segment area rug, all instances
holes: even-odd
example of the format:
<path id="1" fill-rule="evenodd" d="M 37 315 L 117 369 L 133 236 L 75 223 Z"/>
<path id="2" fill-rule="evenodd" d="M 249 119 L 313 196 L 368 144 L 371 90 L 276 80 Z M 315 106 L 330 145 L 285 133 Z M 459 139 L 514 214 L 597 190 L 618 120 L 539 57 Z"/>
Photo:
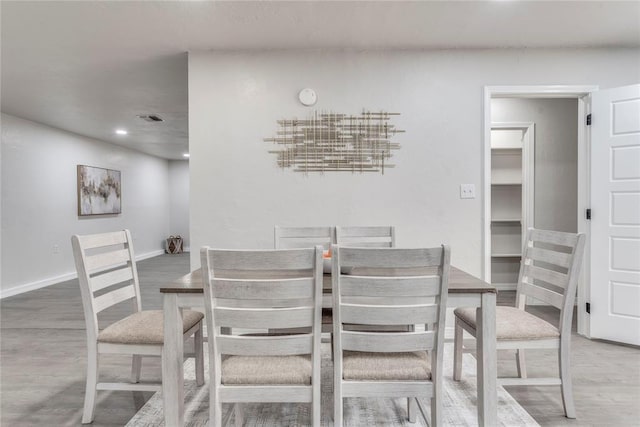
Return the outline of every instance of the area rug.
<path id="1" fill-rule="evenodd" d="M 463 373 L 461 382 L 452 381 L 452 344 L 447 343 L 445 347 L 444 362 L 444 401 L 443 426 L 477 426 L 476 391 L 476 360 L 469 354 L 463 354 Z M 344 424 L 349 426 L 428 426 L 418 411 L 417 422 L 412 424 L 407 421 L 407 398 L 389 399 L 350 398 L 345 400 L 344 411 Z M 243 404 L 244 426 L 274 427 L 279 426 L 310 426 L 310 404 Z M 185 361 L 185 425 L 191 427 L 203 427 L 208 425 L 209 406 L 208 401 L 208 386 L 196 387 L 193 358 Z M 502 387 L 498 386 L 497 398 L 498 406 L 498 421 L 500 426 L 539 426 L 535 421 Z M 321 426 L 333 426 L 332 365 L 329 344 L 323 344 L 322 375 L 322 407 Z M 157 392 L 128 423 L 126 427 L 164 426 L 163 413 L 163 401 L 161 392 Z M 233 405 L 223 404 L 223 420 L 229 420 L 229 425 L 234 426 Z M 430 406 L 425 400 L 422 405 L 429 410 Z"/>

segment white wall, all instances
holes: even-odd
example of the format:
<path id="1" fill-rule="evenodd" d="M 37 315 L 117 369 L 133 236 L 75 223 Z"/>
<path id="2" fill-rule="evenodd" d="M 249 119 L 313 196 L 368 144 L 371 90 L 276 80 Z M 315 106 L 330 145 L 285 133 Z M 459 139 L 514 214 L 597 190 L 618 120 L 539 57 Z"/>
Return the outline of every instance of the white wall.
<path id="1" fill-rule="evenodd" d="M 535 122 L 535 165 L 534 226 L 538 228 L 569 232 L 577 232 L 577 183 L 578 166 L 577 162 L 578 148 L 577 142 L 578 118 L 578 104 L 576 99 L 542 99 L 503 98 L 491 100 L 492 122 Z"/>
<path id="2" fill-rule="evenodd" d="M 183 246 L 186 252 L 189 248 L 189 162 L 185 160 L 171 160 L 169 163 L 169 183 L 170 205 L 170 217 L 169 234 L 174 235 L 180 235 L 183 239 Z"/>
<path id="3" fill-rule="evenodd" d="M 595 84 L 603 88 L 636 83 L 640 75 L 640 50 L 489 50 L 405 51 L 303 51 L 229 52 L 196 52 L 189 55 L 190 159 L 191 177 L 191 267 L 199 266 L 198 248 L 205 244 L 221 247 L 272 247 L 273 225 L 322 225 L 393 224 L 397 226 L 397 243 L 403 246 L 434 245 L 446 242 L 452 246 L 452 263 L 480 276 L 482 261 L 482 155 L 483 89 L 484 85 Z M 291 117 L 306 118 L 313 109 L 302 107 L 295 96 L 304 87 L 314 88 L 318 95 L 317 110 L 354 114 L 366 109 L 403 113 L 393 121 L 406 132 L 395 139 L 403 145 L 392 160 L 398 166 L 384 175 L 332 174 L 306 176 L 276 167 L 274 155 L 267 153 L 274 146 L 262 140 L 276 133 L 276 120 Z M 459 200 L 460 183 L 475 183 L 478 198 Z"/>
<path id="4" fill-rule="evenodd" d="M 143 257 L 162 253 L 163 241 L 169 230 L 168 161 L 110 144 L 80 136 L 8 115 L 2 114 L 2 246 L 2 297 L 69 279 L 75 275 L 75 270 L 70 240 L 72 234 L 87 234 L 129 228 L 132 232 L 136 254 Z M 107 217 L 77 217 L 77 163 L 120 170 L 122 174 L 122 215 Z M 60 249 L 55 254 L 54 245 Z"/>

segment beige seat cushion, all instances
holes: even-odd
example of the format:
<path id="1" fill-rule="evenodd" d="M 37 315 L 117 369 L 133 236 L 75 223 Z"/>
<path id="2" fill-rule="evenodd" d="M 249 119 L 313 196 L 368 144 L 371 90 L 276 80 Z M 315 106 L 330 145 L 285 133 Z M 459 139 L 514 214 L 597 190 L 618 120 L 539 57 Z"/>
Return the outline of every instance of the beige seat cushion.
<path id="1" fill-rule="evenodd" d="M 222 375 L 221 382 L 226 385 L 245 385 L 272 384 L 276 385 L 287 384 L 298 384 L 311 385 L 312 365 L 310 355 L 290 355 L 288 356 L 228 356 L 224 358 L 221 364 Z"/>
<path id="2" fill-rule="evenodd" d="M 345 351 L 343 357 L 343 379 L 348 380 L 377 381 L 415 381 L 430 380 L 431 376 L 430 361 L 425 351 L 394 353 L 360 352 Z"/>
<path id="3" fill-rule="evenodd" d="M 101 331 L 98 336 L 98 342 L 125 344 L 163 344 L 164 339 L 163 334 L 163 310 L 146 310 L 131 314 L 127 317 L 120 320 Z M 183 332 L 186 332 L 202 320 L 204 316 L 201 312 L 190 310 L 183 310 Z"/>
<path id="4" fill-rule="evenodd" d="M 496 334 L 498 340 L 531 340 L 552 338 L 556 338 L 560 336 L 558 329 L 549 323 L 523 310 L 514 307 L 498 306 L 496 309 Z M 455 316 L 474 329 L 476 329 L 476 308 L 458 308 L 454 310 Z"/>

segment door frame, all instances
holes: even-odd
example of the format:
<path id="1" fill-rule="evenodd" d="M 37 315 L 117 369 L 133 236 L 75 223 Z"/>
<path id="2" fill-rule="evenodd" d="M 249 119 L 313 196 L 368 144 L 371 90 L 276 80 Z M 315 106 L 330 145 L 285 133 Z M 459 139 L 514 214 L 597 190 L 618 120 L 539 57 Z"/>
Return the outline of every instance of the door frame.
<path id="1" fill-rule="evenodd" d="M 483 255 L 482 272 L 484 281 L 491 282 L 489 276 L 491 259 L 490 246 L 491 220 L 490 216 L 491 208 L 490 188 L 491 182 L 491 98 L 573 98 L 578 100 L 578 115 L 577 119 L 578 139 L 578 184 L 577 223 L 578 231 L 587 235 L 587 244 L 581 276 L 578 284 L 577 307 L 584 307 L 589 300 L 589 275 L 584 273 L 590 271 L 590 253 L 588 244 L 590 235 L 589 223 L 584 214 L 590 203 L 590 135 L 586 123 L 586 115 L 590 113 L 590 94 L 600 88 L 596 85 L 509 85 L 505 86 L 485 86 L 483 97 L 483 153 L 482 162 L 483 184 Z M 585 310 L 579 309 L 577 313 L 578 333 L 589 337 L 589 319 Z"/>

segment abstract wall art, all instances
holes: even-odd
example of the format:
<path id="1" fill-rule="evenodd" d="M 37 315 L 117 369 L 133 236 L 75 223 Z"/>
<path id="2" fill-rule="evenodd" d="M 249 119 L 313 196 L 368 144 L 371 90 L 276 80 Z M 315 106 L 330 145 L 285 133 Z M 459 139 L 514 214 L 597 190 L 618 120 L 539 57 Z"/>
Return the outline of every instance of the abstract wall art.
<path id="1" fill-rule="evenodd" d="M 121 175 L 120 171 L 82 165 L 78 165 L 77 170 L 78 216 L 103 215 L 112 215 L 121 213 Z"/>
<path id="2" fill-rule="evenodd" d="M 279 148 L 268 152 L 277 155 L 277 165 L 282 168 L 291 168 L 295 171 L 304 173 L 347 172 L 356 173 L 375 172 L 384 174 L 386 169 L 396 167 L 391 161 L 394 151 L 400 149 L 400 144 L 391 140 L 394 136 L 405 131 L 396 128 L 391 122 L 392 117 L 401 113 L 377 112 L 366 111 L 359 115 L 351 115 L 335 113 L 322 113 L 314 112 L 312 116 L 306 119 L 286 119 L 277 121 L 278 127 L 275 137 L 263 139 L 264 141 L 276 144 Z"/>

